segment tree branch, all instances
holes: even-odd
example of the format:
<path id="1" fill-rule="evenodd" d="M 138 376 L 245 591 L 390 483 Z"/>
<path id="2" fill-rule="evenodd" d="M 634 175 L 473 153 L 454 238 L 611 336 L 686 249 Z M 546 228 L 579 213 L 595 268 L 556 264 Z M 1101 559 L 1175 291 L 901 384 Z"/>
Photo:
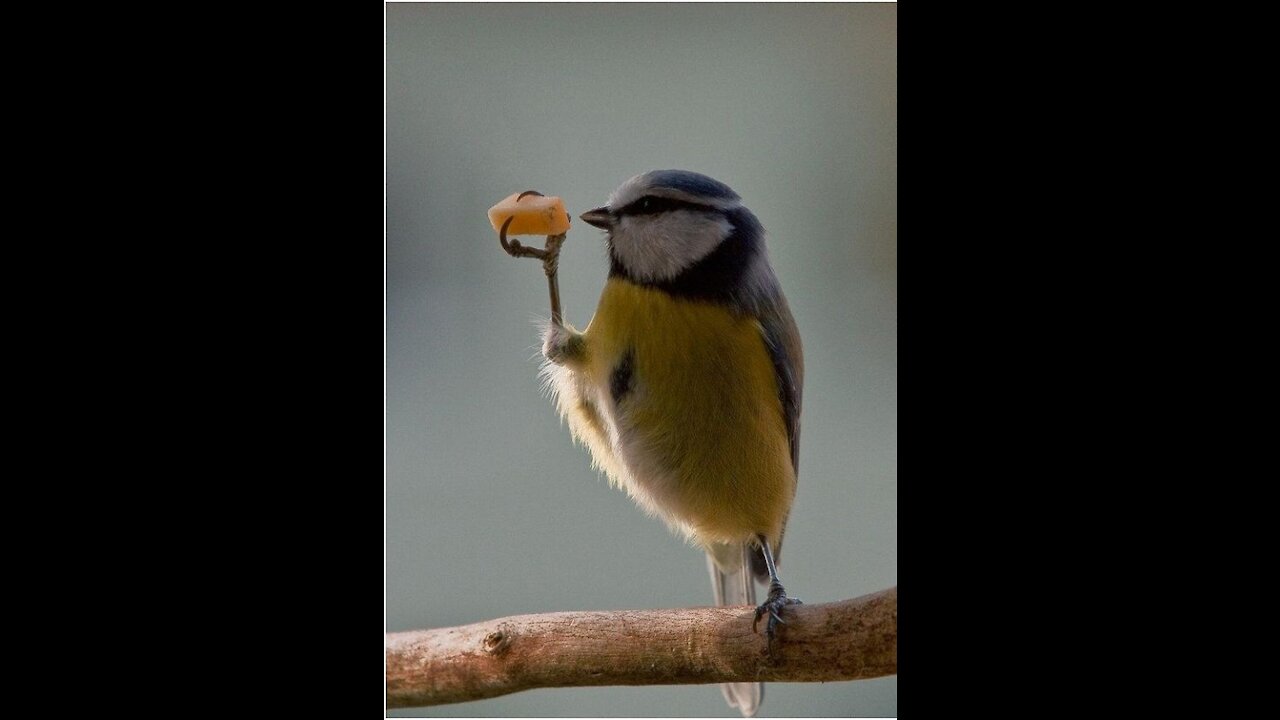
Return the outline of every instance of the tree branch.
<path id="1" fill-rule="evenodd" d="M 566 612 L 515 616 L 464 626 L 386 634 L 387 707 L 396 708 L 463 702 L 545 687 L 687 684 L 757 681 L 798 682 L 853 680 L 897 674 L 897 587 L 829 604 L 787 606 L 770 657 L 762 619 L 758 633 L 752 631 L 753 609 L 747 606 L 634 611 Z"/>

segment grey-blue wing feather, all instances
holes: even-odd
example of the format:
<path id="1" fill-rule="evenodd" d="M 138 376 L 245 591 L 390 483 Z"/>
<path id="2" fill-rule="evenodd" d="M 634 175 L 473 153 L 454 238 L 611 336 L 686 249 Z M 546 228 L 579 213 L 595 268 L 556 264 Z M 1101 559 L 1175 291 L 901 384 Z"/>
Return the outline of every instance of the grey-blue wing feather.
<path id="1" fill-rule="evenodd" d="M 793 470 L 798 481 L 800 426 L 804 370 L 803 353 L 799 332 L 786 300 L 775 280 L 769 292 L 755 298 L 754 313 L 763 330 L 765 345 L 773 363 L 784 421 L 788 436 Z M 762 551 L 755 547 L 751 561 L 753 574 L 762 582 L 768 582 L 768 570 Z M 775 562 L 780 562 L 782 538 L 780 534 L 772 546 Z"/>
<path id="2" fill-rule="evenodd" d="M 773 363 L 790 446 L 793 468 L 798 476 L 800 421 L 804 368 L 802 347 L 799 333 L 784 296 L 779 291 L 773 301 L 764 307 L 758 317 L 764 332 L 766 345 Z"/>

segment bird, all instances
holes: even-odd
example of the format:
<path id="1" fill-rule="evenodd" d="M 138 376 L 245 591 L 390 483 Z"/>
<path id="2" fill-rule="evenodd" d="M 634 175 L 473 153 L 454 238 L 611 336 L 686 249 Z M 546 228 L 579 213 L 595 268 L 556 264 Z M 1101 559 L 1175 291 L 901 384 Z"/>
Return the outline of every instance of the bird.
<path id="1" fill-rule="evenodd" d="M 581 220 L 604 231 L 610 268 L 597 308 L 585 331 L 554 321 L 544 328 L 542 380 L 576 441 L 588 447 L 595 466 L 645 510 L 705 552 L 717 605 L 755 605 L 757 581 L 768 586 L 767 599 L 756 608 L 753 630 L 764 615 L 770 651 L 784 607 L 801 601 L 787 596 L 777 571 L 785 528 L 796 492 L 804 363 L 799 331 L 768 257 L 763 225 L 729 186 L 704 174 L 685 170 L 654 170 L 629 178 L 610 195 L 606 204 L 581 214 Z M 726 700 L 746 717 L 754 716 L 763 699 L 763 683 L 722 684 Z"/>

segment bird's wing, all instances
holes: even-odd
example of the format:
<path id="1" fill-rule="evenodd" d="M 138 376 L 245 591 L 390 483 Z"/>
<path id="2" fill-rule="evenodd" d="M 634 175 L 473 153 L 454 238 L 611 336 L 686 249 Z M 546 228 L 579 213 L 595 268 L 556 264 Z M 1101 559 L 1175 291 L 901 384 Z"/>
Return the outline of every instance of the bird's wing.
<path id="1" fill-rule="evenodd" d="M 793 468 L 798 476 L 800 421 L 804 368 L 802 347 L 798 329 L 785 298 L 779 291 L 772 301 L 758 311 L 758 317 L 764 336 L 766 347 L 773 363 L 790 446 Z"/>
<path id="2" fill-rule="evenodd" d="M 785 298 L 777 287 L 766 301 L 757 304 L 755 314 L 761 328 L 765 346 L 773 363 L 789 444 L 794 475 L 798 481 L 800 423 L 804 368 L 802 347 L 798 329 Z M 758 581 L 767 582 L 769 578 L 766 562 L 761 549 L 757 547 L 752 550 L 751 561 L 752 571 Z M 782 536 L 785 532 L 785 519 L 782 531 L 774 540 L 773 551 L 775 562 L 781 563 Z"/>

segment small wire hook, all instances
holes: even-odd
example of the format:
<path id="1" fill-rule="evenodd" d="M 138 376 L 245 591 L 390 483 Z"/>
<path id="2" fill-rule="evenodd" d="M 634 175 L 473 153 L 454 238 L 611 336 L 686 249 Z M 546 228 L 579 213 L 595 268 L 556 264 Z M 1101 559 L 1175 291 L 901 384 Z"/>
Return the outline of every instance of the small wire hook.
<path id="1" fill-rule="evenodd" d="M 526 246 L 514 239 L 508 240 L 507 234 L 510 224 L 514 220 L 514 216 L 505 221 L 500 231 L 499 240 L 504 250 L 514 257 L 534 257 L 540 259 L 545 259 L 549 253 L 545 250 Z M 541 197 L 546 197 L 541 193 L 535 190 L 526 190 L 517 195 L 516 202 L 529 195 Z"/>

